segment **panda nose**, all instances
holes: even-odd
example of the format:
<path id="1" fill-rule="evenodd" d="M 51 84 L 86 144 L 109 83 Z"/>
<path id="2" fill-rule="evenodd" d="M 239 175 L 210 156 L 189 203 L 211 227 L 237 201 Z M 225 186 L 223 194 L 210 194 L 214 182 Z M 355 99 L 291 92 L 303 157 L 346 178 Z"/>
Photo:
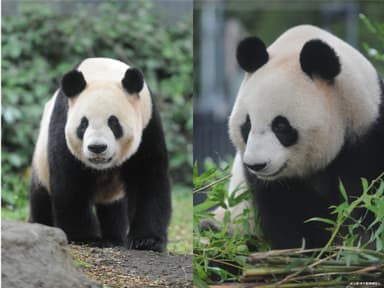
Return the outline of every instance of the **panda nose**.
<path id="1" fill-rule="evenodd" d="M 259 171 L 265 168 L 267 164 L 268 163 L 259 163 L 251 165 L 249 164 L 245 164 L 248 168 L 254 171 Z"/>
<path id="2" fill-rule="evenodd" d="M 92 152 L 98 154 L 102 153 L 103 152 L 107 149 L 107 145 L 103 144 L 90 144 L 92 145 L 88 145 L 88 149 Z"/>

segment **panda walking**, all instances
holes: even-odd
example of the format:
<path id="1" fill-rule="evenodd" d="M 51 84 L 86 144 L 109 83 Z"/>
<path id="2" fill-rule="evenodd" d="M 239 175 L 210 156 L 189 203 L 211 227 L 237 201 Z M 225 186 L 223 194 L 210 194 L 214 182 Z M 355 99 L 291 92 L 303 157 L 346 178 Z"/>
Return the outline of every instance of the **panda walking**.
<path id="1" fill-rule="evenodd" d="M 170 185 L 168 170 L 168 156 L 161 121 L 151 93 L 140 71 L 117 60 L 106 58 L 90 58 L 84 60 L 73 70 L 63 76 L 61 86 L 45 106 L 32 163 L 32 179 L 30 189 L 30 212 L 29 221 L 62 228 L 70 241 L 103 245 L 123 245 L 132 249 L 164 251 L 167 243 L 167 233 L 171 212 Z"/>

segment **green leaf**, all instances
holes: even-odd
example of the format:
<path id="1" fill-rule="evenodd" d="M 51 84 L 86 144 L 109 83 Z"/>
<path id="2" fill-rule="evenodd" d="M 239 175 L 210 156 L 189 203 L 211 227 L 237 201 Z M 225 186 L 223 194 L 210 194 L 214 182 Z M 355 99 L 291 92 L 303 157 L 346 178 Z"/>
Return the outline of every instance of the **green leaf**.
<path id="1" fill-rule="evenodd" d="M 339 182 L 339 190 L 344 200 L 344 201 L 348 203 L 348 197 L 344 186 L 341 180 Z"/>
<path id="2" fill-rule="evenodd" d="M 327 224 L 329 224 L 333 226 L 336 225 L 336 222 L 330 219 L 318 217 L 314 217 L 312 218 L 311 218 L 305 221 L 305 223 L 312 222 L 321 222 Z"/>
<path id="3" fill-rule="evenodd" d="M 198 214 L 204 212 L 205 212 L 210 209 L 216 206 L 218 202 L 207 200 L 202 203 L 195 206 L 194 207 L 194 213 Z"/>
<path id="4" fill-rule="evenodd" d="M 361 179 L 363 190 L 364 191 L 368 190 L 369 184 L 367 180 L 368 179 L 362 178 Z"/>

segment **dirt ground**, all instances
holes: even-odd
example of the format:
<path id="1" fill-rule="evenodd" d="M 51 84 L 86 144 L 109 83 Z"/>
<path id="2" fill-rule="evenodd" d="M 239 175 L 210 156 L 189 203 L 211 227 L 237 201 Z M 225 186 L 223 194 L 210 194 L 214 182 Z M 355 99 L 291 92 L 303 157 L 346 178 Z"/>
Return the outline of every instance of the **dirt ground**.
<path id="1" fill-rule="evenodd" d="M 192 287 L 192 255 L 174 255 L 167 253 L 158 253 L 150 251 L 145 251 L 129 250 L 121 247 L 107 248 L 99 248 L 74 245 L 70 245 L 71 252 L 75 259 L 76 264 L 80 267 L 89 278 L 109 288 L 148 287 Z"/>

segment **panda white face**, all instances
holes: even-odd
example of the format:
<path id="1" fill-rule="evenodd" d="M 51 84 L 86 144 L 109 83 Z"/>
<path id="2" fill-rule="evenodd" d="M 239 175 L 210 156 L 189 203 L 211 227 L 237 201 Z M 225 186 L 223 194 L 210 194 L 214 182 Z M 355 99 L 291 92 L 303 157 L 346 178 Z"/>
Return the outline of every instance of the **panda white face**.
<path id="1" fill-rule="evenodd" d="M 310 79 L 301 81 L 294 75 L 285 73 L 284 69 L 275 69 L 273 73 L 267 73 L 261 69 L 244 80 L 240 89 L 229 123 L 231 139 L 243 157 L 243 162 L 250 172 L 265 180 L 273 180 L 285 177 L 305 176 L 324 167 L 335 158 L 343 145 L 345 130 L 342 119 L 337 115 L 340 115 L 339 106 L 337 102 L 327 97 L 328 91 L 327 85 L 314 85 Z"/>
<path id="2" fill-rule="evenodd" d="M 381 94 L 376 70 L 358 51 L 330 33 L 310 25 L 302 25 L 289 29 L 267 48 L 261 39 L 254 37 L 249 37 L 241 41 L 237 48 L 236 55 L 239 66 L 246 72 L 238 93 L 229 121 L 229 129 L 230 137 L 242 157 L 243 163 L 250 172 L 265 180 L 272 180 L 288 177 L 305 177 L 324 168 L 334 160 L 346 141 L 351 142 L 355 141 L 365 134 L 378 117 L 381 100 Z"/>
<path id="3" fill-rule="evenodd" d="M 142 135 L 142 116 L 138 108 L 138 103 L 139 99 L 135 96 L 128 96 L 122 89 L 111 84 L 103 84 L 98 87 L 96 85 L 91 89 L 87 89 L 77 97 L 69 100 L 69 105 L 68 118 L 65 129 L 65 133 L 68 146 L 73 155 L 85 164 L 85 166 L 100 170 L 115 167 L 120 165 L 133 154 L 137 151 Z"/>
<path id="4" fill-rule="evenodd" d="M 61 90 L 68 100 L 68 110 L 65 131 L 66 144 L 72 154 L 88 167 L 99 170 L 108 169 L 121 165 L 137 151 L 141 141 L 143 130 L 149 122 L 152 111 L 152 104 L 149 90 L 144 81 L 143 76 L 138 69 L 130 67 L 124 63 L 113 59 L 103 58 L 88 58 L 81 63 L 78 68 L 67 73 L 62 79 Z"/>

